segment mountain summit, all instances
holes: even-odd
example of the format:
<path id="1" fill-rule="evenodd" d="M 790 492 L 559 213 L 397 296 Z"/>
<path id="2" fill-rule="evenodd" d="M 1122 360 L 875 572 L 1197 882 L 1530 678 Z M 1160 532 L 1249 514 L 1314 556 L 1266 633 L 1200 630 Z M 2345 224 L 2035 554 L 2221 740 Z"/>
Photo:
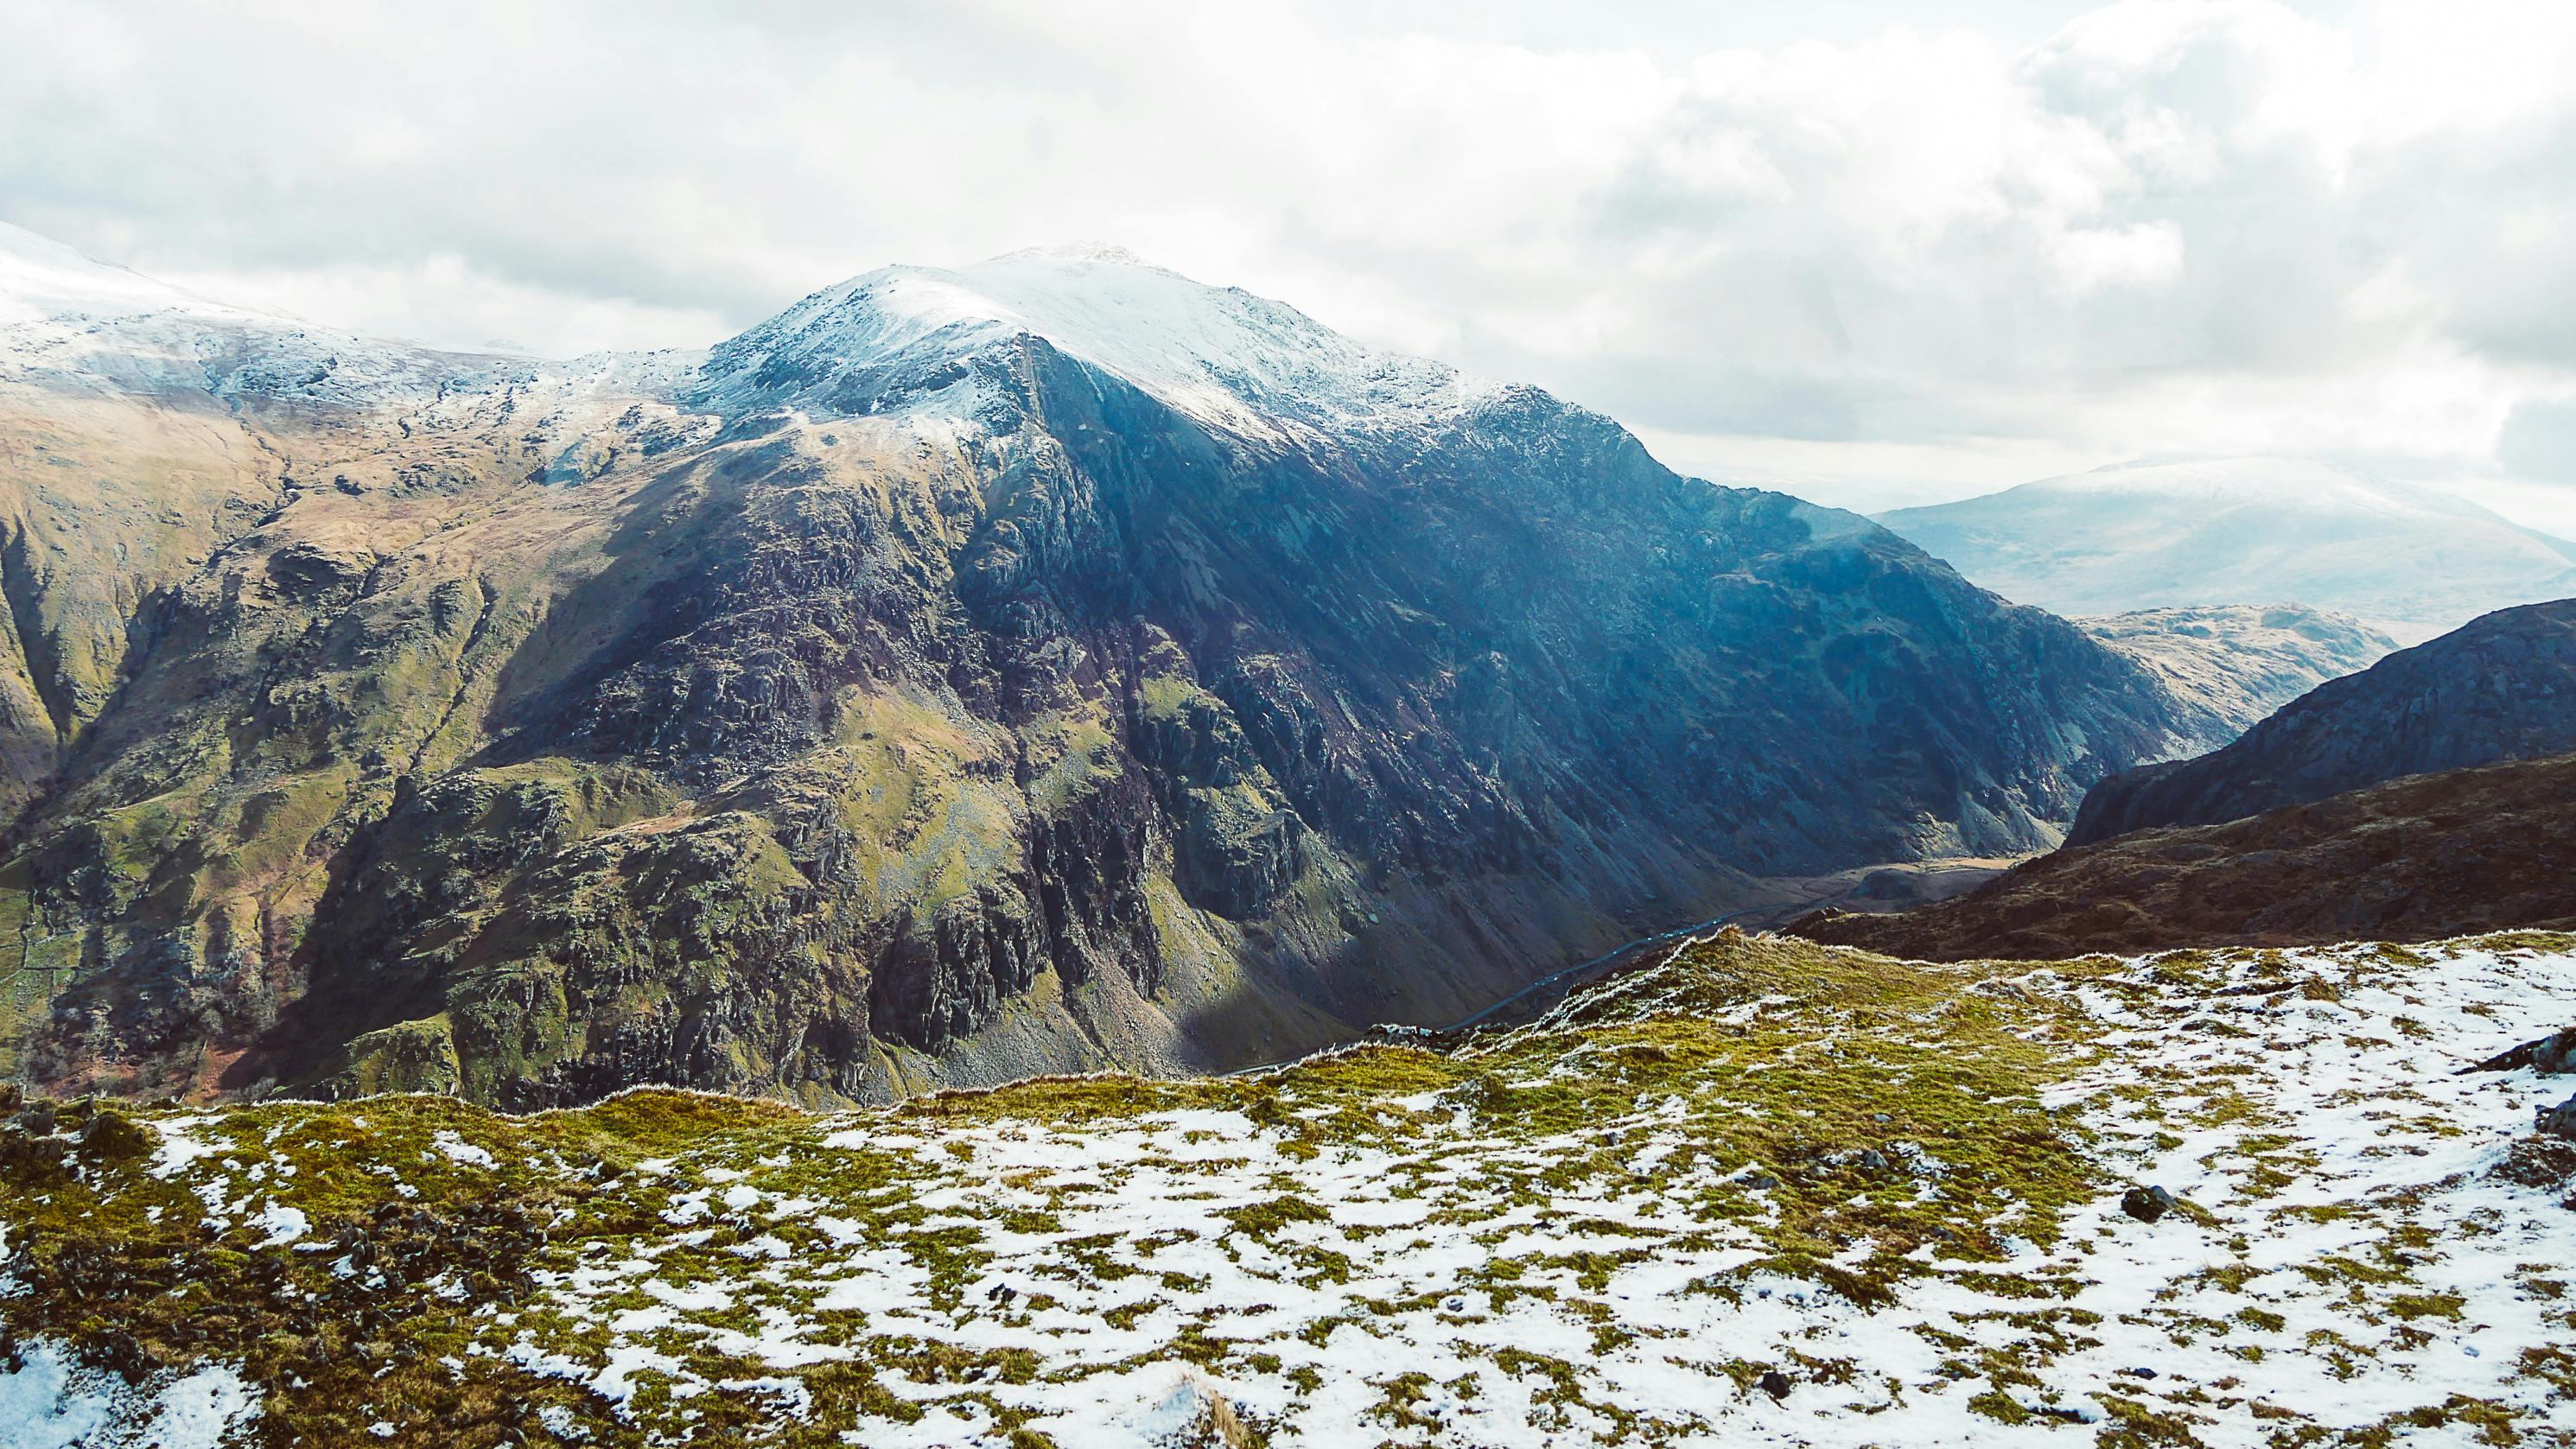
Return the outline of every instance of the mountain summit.
<path id="1" fill-rule="evenodd" d="M 1237 290 L 1204 286 L 1117 248 L 1088 245 L 1020 251 L 961 269 L 890 266 L 816 293 L 712 352 L 698 397 L 722 409 L 789 404 L 817 417 L 937 409 L 963 415 L 1013 391 L 1006 379 L 962 364 L 1015 337 L 1038 337 L 1064 355 L 1131 385 L 1197 423 L 1266 442 L 1328 437 L 1355 429 L 1432 426 L 1456 419 L 1503 389 L 1435 362 L 1372 352 L 1287 306 Z"/>
<path id="2" fill-rule="evenodd" d="M 433 1087 L 516 1108 L 579 1101 L 648 1080 L 834 1102 L 1106 1064 L 1195 1071 L 1290 1055 L 1386 1020 L 1443 1021 L 1621 941 L 1777 897 L 1755 877 L 2048 844 L 2097 778 L 2223 738 L 2222 723 L 2063 620 L 2000 602 L 1883 528 L 1777 494 L 1677 478 L 1614 423 L 1539 393 L 1364 349 L 1285 306 L 1093 250 L 1018 254 L 959 269 L 893 267 L 822 290 L 710 353 L 552 361 L 439 353 L 249 314 L 168 307 L 0 326 L 0 555 L 14 627 L 0 636 L 0 909 L 23 948 L 0 998 L 0 1070 L 46 1086 L 211 1096 Z"/>

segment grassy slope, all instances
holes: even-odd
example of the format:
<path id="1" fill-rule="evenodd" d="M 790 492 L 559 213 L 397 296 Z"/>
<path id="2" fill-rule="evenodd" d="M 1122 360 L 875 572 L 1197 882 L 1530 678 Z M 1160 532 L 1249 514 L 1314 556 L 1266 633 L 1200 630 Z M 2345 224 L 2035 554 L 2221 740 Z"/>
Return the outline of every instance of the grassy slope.
<path id="1" fill-rule="evenodd" d="M 586 1435 L 591 1443 L 902 1444 L 1151 1442 L 1185 1374 L 1229 1402 L 1256 1442 L 1431 1444 L 1736 1442 L 1764 1430 L 1815 1443 L 2383 1444 L 2418 1434 L 2560 1444 L 2576 1406 L 2575 1216 L 2527 1178 L 2550 1166 L 2521 1132 L 2548 1083 L 2446 1074 L 2576 1011 L 2576 939 L 2526 936 L 2443 945 L 1932 967 L 1733 932 L 1582 994 L 1538 1024 L 1449 1053 L 1381 1045 L 1236 1080 L 1053 1079 L 833 1116 L 734 1099 L 639 1091 L 588 1109 L 512 1119 L 432 1096 L 201 1112 L 66 1108 L 53 1135 L 6 1139 L 4 1326 L 45 1365 L 67 1354 L 95 1367 L 85 1390 L 140 1406 L 175 1373 L 239 1372 L 259 1396 L 244 1431 L 271 1443 L 475 1444 Z M 2152 1227 L 2119 1214 L 2118 1192 L 2139 1179 L 2172 1186 L 2186 1206 Z M 1795 1381 L 1778 1405 L 1756 1388 L 1771 1368 Z"/>

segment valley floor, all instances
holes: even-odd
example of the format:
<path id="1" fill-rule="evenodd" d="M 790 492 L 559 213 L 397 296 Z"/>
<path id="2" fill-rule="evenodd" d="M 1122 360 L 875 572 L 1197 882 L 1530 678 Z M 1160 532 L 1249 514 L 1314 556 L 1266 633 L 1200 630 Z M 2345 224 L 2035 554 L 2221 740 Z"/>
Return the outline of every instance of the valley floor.
<path id="1" fill-rule="evenodd" d="M 660 1091 L 518 1120 L 423 1096 L 208 1112 L 68 1107 L 16 1129 L 0 1147 L 0 1320 L 17 1352 L 0 1386 L 0 1444 L 848 1444 L 918 1446 L 1817 1444 L 1821 1445 L 2576 1444 L 2576 1145 L 2533 1135 L 2533 1110 L 2576 1090 L 2576 1078 L 2453 1069 L 2576 1020 L 2576 939 L 2524 935 L 2443 944 L 1930 966 L 1729 931 L 1592 986 L 1534 1023 L 1450 1053 L 1374 1045 L 1226 1081 L 1049 1080 L 838 1116 Z M 2152 1224 L 2119 1206 L 2135 1184 L 2165 1186 L 2180 1203 Z"/>

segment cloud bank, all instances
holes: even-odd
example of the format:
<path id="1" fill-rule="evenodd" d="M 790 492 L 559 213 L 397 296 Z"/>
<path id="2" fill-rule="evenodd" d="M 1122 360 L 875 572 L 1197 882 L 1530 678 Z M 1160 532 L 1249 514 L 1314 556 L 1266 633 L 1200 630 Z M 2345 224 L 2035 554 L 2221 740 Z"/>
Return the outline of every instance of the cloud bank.
<path id="1" fill-rule="evenodd" d="M 1730 34 L 1640 5 L 1594 27 L 1518 25 L 1491 7 L 957 1 L 863 5 L 106 6 L 21 0 L 0 24 L 0 216 L 200 290 L 439 342 L 542 350 L 705 344 L 838 277 L 890 261 L 955 262 L 1074 236 L 1113 240 L 1193 275 L 1281 297 L 1358 336 L 1545 385 L 1632 423 L 1677 464 L 1716 474 L 1805 475 L 1819 494 L 1908 501 L 2145 452 L 2323 455 L 2552 498 L 2576 467 L 2576 15 L 2564 4 L 2397 3 L 2303 14 L 2269 0 L 2133 0 L 2086 12 L 2000 6 L 1975 24 L 1927 27 L 1909 5 L 1835 7 L 1827 39 Z"/>

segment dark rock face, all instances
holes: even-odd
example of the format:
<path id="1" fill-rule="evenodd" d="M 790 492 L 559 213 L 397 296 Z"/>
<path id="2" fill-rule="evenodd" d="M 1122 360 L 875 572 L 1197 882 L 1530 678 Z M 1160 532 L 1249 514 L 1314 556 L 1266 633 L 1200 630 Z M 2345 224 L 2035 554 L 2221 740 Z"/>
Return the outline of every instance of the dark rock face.
<path id="1" fill-rule="evenodd" d="M 2153 765 L 2106 779 L 2087 796 L 2068 842 L 2081 845 L 2135 830 L 2232 820 L 2405 776 L 2576 750 L 2576 599 L 2489 613 L 2447 636 L 2392 655 L 2360 674 L 2330 681 L 2293 702 L 2222 749 L 2193 760 Z"/>
<path id="2" fill-rule="evenodd" d="M 1895 914 L 1815 913 L 1789 927 L 1795 935 L 1917 959 L 2040 959 L 2218 945 L 2291 946 L 2354 940 L 2418 941 L 2507 929 L 2576 930 L 2576 754 L 2402 779 L 2226 824 L 2139 832 L 2029 860 L 1963 896 Z"/>
<path id="3" fill-rule="evenodd" d="M 1227 1067 L 1320 1044 L 1374 1020 L 1448 1020 L 1555 966 L 1734 905 L 1745 875 L 2043 846 L 2102 774 L 2209 740 L 2224 726 L 2062 620 L 2006 604 L 1862 519 L 1672 475 L 1612 423 L 1522 388 L 1405 428 L 1236 435 L 1031 335 L 978 342 L 955 366 L 816 380 L 787 359 L 737 350 L 726 384 L 644 379 L 602 398 L 504 371 L 348 401 L 269 399 L 252 367 L 215 381 L 287 470 L 366 485 L 292 490 L 164 589 L 122 675 L 12 826 L 0 900 L 31 947 L 0 1020 L 0 1064 L 57 1087 L 206 1094 L 428 1087 L 533 1108 L 656 1081 L 835 1102 L 1047 1069 Z M 885 397 L 980 387 L 972 417 L 869 414 Z"/>

